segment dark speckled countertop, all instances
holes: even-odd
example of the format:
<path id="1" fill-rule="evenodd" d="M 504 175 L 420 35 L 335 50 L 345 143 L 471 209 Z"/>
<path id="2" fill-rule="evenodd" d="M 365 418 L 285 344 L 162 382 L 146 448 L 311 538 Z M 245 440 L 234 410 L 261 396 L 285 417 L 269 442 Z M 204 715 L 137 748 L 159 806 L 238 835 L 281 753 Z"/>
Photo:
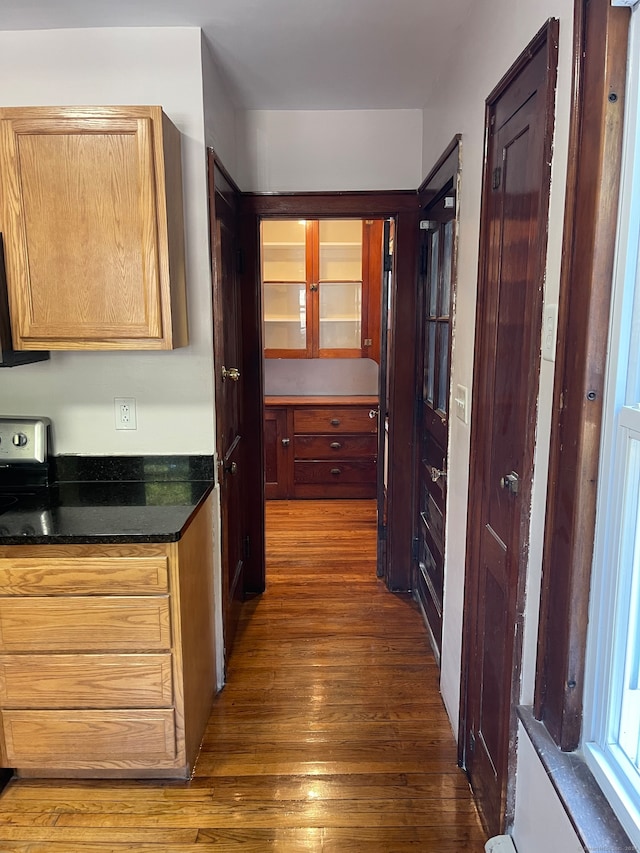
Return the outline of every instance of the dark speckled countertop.
<path id="1" fill-rule="evenodd" d="M 33 544 L 76 544 L 169 542 L 179 540 L 199 507 L 213 488 L 213 461 L 211 457 L 58 457 L 52 466 L 52 484 L 49 489 L 21 498 L 16 505 L 0 513 L 0 545 Z"/>

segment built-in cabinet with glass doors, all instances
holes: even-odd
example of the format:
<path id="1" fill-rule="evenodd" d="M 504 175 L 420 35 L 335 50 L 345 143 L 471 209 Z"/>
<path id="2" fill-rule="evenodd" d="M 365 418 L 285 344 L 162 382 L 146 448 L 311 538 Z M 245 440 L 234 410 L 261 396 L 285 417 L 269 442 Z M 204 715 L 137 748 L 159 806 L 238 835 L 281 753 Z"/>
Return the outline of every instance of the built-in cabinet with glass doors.
<path id="1" fill-rule="evenodd" d="M 379 339 L 379 288 L 380 268 L 375 261 L 380 255 L 382 224 L 380 220 L 342 219 L 307 220 L 275 219 L 263 221 L 261 226 L 264 338 L 264 349 L 266 358 L 311 358 L 378 357 Z"/>

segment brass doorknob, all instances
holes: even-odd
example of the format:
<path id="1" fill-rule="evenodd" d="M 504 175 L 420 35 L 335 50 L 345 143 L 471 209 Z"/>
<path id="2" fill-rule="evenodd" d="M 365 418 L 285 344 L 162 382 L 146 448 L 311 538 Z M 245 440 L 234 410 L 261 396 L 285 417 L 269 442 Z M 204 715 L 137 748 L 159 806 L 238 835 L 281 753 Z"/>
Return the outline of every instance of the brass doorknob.
<path id="1" fill-rule="evenodd" d="M 519 476 L 514 470 L 500 479 L 500 487 L 505 490 L 514 495 L 517 495 L 519 490 Z"/>
<path id="2" fill-rule="evenodd" d="M 229 379 L 235 382 L 239 381 L 240 377 L 240 371 L 236 368 L 231 368 L 227 369 L 224 365 L 221 372 L 223 380 Z"/>

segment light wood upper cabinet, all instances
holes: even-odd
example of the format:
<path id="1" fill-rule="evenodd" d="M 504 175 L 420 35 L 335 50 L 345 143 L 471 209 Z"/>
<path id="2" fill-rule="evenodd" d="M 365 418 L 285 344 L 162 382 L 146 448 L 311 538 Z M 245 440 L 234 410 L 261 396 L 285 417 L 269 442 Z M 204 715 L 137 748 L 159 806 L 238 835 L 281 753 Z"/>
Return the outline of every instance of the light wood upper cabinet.
<path id="1" fill-rule="evenodd" d="M 187 344 L 182 186 L 179 132 L 159 107 L 36 107 L 32 108 L 0 108 L 0 228 L 2 232 L 14 347 L 18 349 L 169 349 Z"/>

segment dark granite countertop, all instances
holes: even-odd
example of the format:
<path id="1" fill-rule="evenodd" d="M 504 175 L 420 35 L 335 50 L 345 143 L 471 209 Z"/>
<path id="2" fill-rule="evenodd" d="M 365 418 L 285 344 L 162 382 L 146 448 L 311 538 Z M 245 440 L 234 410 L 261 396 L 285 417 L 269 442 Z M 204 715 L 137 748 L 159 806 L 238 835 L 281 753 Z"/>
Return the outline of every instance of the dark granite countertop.
<path id="1" fill-rule="evenodd" d="M 180 539 L 198 508 L 213 488 L 212 467 L 175 464 L 175 457 L 166 457 L 172 462 L 165 464 L 152 457 L 154 464 L 128 466 L 120 457 L 117 461 L 112 458 L 91 469 L 84 458 L 81 471 L 78 466 L 58 465 L 58 480 L 47 490 L 21 497 L 16 505 L 0 513 L 0 545 L 32 544 L 78 544 L 172 542 Z M 203 479 L 179 479 L 193 473 Z M 90 479 L 92 473 L 101 479 Z M 71 479 L 80 475 L 84 479 Z"/>

